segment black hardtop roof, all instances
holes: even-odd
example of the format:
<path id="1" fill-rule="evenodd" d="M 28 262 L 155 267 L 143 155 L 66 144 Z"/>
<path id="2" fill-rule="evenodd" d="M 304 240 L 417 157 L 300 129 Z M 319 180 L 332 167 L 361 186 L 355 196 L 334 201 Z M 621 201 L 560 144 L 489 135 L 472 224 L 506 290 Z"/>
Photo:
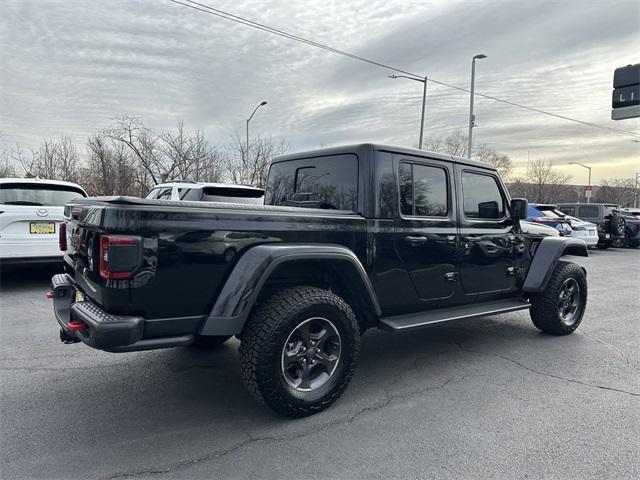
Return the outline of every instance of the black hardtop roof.
<path id="1" fill-rule="evenodd" d="M 367 152 L 376 151 L 382 151 L 411 156 L 441 160 L 477 167 L 488 169 L 495 171 L 495 167 L 487 163 L 447 154 L 412 148 L 370 143 L 362 143 L 360 144 L 352 144 L 333 147 L 329 147 L 291 153 L 275 157 L 272 163 L 297 159 L 331 155 L 348 154 L 348 153 L 361 155 Z"/>

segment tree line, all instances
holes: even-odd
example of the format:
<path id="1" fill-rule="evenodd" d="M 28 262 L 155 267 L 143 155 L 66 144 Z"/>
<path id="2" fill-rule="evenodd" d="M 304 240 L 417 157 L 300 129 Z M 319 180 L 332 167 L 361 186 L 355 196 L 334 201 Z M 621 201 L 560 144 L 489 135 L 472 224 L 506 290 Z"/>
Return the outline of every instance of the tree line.
<path id="1" fill-rule="evenodd" d="M 88 137 L 84 154 L 67 134 L 54 139 L 44 139 L 38 147 L 25 150 L 20 144 L 0 153 L 0 177 L 22 176 L 64 180 L 79 183 L 92 195 L 126 195 L 143 196 L 158 183 L 174 180 L 185 180 L 209 182 L 225 182 L 264 187 L 272 158 L 286 152 L 288 147 L 284 141 L 276 141 L 270 137 L 254 137 L 248 146 L 236 132 L 226 145 L 212 145 L 201 130 L 189 131 L 181 121 L 174 130 L 155 131 L 145 126 L 139 117 L 123 115 L 116 118 L 106 127 Z M 513 197 L 522 197 L 536 203 L 556 203 L 584 201 L 584 190 L 568 184 L 571 178 L 549 159 L 538 158 L 528 162 L 526 171 L 518 176 L 513 173 L 513 163 L 509 156 L 497 151 L 486 144 L 474 145 L 473 158 L 493 165 L 506 182 Z M 633 178 L 607 178 L 594 193 L 592 201 L 632 206 L 637 192 Z M 458 131 L 444 137 L 427 139 L 425 145 L 427 150 L 467 157 L 468 141 L 465 135 Z"/>
<path id="2" fill-rule="evenodd" d="M 20 144 L 0 154 L 0 177 L 16 176 L 35 177 L 70 181 L 82 185 L 90 195 L 122 195 L 145 196 L 152 187 L 160 183 L 175 180 L 184 180 L 208 182 L 225 182 L 264 187 L 271 159 L 287 151 L 287 146 L 283 141 L 277 142 L 273 138 L 257 136 L 250 140 L 249 146 L 238 134 L 233 134 L 226 145 L 212 145 L 201 130 L 189 131 L 181 121 L 174 130 L 155 131 L 145 126 L 139 117 L 124 115 L 114 119 L 111 124 L 88 137 L 84 153 L 68 134 L 54 139 L 44 139 L 39 146 L 25 150 Z"/>

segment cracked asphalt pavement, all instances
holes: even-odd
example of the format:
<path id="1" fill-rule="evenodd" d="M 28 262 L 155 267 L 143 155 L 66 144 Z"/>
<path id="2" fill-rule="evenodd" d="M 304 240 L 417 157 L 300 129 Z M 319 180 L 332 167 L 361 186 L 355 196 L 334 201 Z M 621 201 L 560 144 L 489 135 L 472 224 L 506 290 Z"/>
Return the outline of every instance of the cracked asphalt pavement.
<path id="1" fill-rule="evenodd" d="M 567 337 L 553 337 L 537 332 L 525 311 L 461 323 L 444 324 L 417 332 L 396 335 L 370 330 L 363 338 L 361 361 L 349 389 L 331 409 L 309 418 L 296 420 L 283 419 L 254 401 L 243 387 L 238 364 L 237 340 L 210 351 L 181 348 L 139 353 L 109 354 L 78 345 L 62 345 L 46 293 L 52 271 L 43 268 L 2 272 L 0 288 L 1 377 L 0 428 L 2 459 L 0 474 L 5 479 L 24 478 L 346 478 L 640 478 L 640 250 L 591 251 L 591 257 L 573 259 L 587 268 L 590 288 L 586 317 L 577 332 Z"/>

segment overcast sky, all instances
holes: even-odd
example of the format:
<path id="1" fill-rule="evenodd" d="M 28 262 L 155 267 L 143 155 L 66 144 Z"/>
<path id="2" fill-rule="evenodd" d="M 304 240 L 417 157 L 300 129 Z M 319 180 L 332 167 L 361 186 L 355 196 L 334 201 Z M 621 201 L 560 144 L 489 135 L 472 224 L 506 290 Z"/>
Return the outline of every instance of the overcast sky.
<path id="1" fill-rule="evenodd" d="M 251 122 L 252 133 L 286 139 L 292 150 L 366 141 L 416 146 L 418 135 L 422 85 L 415 81 L 387 78 L 389 71 L 287 40 L 163 0 L 129 1 L 55 1 L 1 0 L 0 5 L 0 127 L 3 147 L 18 142 L 24 146 L 36 146 L 42 138 L 68 134 L 83 146 L 87 136 L 119 114 L 136 114 L 151 128 L 170 129 L 181 119 L 189 129 L 203 129 L 212 143 L 225 143 L 234 131 L 244 132 L 244 121 L 259 101 L 268 101 Z M 491 1 L 326 0 L 316 1 L 200 0 L 209 5 L 403 69 L 468 88 L 472 55 L 483 52 L 488 58 L 477 63 L 476 91 L 606 126 L 640 133 L 640 120 L 610 121 L 612 77 L 615 68 L 640 61 L 640 4 L 637 0 Z M 586 170 L 566 164 L 574 160 L 593 165 L 594 183 L 609 176 L 633 176 L 640 168 L 640 143 L 631 142 L 633 137 L 609 133 L 476 97 L 477 125 L 473 139 L 510 155 L 518 167 L 526 164 L 527 156 L 550 158 L 572 175 L 574 183 L 586 183 Z M 467 127 L 469 95 L 430 83 L 425 134 L 437 138 Z"/>

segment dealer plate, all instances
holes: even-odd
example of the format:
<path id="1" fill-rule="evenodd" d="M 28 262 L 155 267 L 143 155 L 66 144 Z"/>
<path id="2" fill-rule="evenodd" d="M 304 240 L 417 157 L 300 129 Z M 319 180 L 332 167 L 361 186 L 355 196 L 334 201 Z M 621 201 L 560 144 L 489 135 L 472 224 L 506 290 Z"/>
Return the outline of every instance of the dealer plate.
<path id="1" fill-rule="evenodd" d="M 76 302 L 81 302 L 85 300 L 85 295 L 81 292 L 76 290 L 74 300 Z"/>
<path id="2" fill-rule="evenodd" d="M 55 222 L 29 222 L 29 230 L 30 234 L 55 234 Z"/>

